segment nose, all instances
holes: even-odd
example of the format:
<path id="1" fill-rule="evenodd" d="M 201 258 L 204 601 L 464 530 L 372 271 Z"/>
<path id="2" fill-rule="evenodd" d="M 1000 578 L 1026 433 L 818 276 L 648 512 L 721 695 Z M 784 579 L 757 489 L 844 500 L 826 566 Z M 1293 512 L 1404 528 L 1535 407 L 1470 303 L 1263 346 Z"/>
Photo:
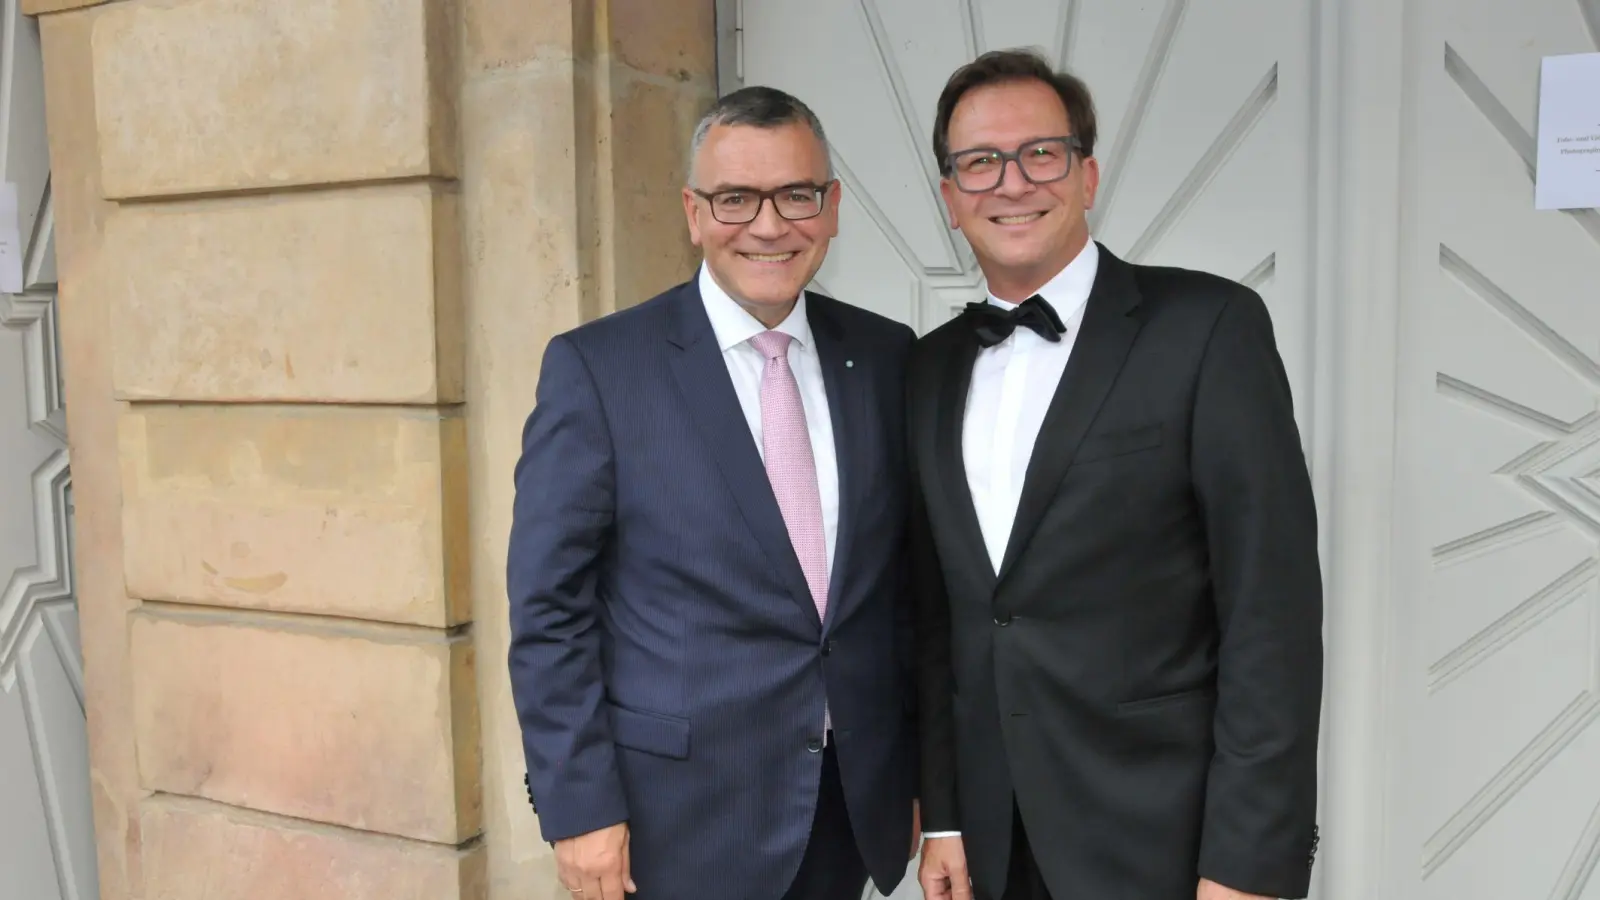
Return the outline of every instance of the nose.
<path id="1" fill-rule="evenodd" d="M 1004 160 L 1001 180 L 994 190 L 994 194 L 1010 199 L 1017 199 L 1030 193 L 1037 187 L 1024 176 L 1020 161 L 1010 160 Z"/>
<path id="2" fill-rule="evenodd" d="M 775 200 L 768 198 L 763 201 L 755 219 L 748 224 L 747 228 L 753 236 L 766 240 L 773 240 L 781 237 L 788 231 L 789 223 L 777 212 Z"/>

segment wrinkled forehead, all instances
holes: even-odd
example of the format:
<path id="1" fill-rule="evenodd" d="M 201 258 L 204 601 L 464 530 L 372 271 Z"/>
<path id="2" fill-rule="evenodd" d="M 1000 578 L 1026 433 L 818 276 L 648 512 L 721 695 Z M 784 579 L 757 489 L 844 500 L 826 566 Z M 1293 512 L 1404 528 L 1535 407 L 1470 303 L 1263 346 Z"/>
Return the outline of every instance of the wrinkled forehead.
<path id="1" fill-rule="evenodd" d="M 1034 139 L 1070 135 L 1073 129 L 1065 105 L 1050 85 L 1032 80 L 999 83 L 978 87 L 964 95 L 953 111 L 948 130 L 948 143 L 952 152 L 975 146 L 992 146 L 1009 149 Z"/>
<path id="2" fill-rule="evenodd" d="M 697 186 L 707 190 L 736 186 L 762 189 L 805 183 L 821 185 L 828 181 L 828 162 L 826 149 L 811 130 L 804 123 L 788 123 L 775 127 L 762 127 L 746 125 L 717 125 L 711 129 L 694 162 L 694 179 Z"/>

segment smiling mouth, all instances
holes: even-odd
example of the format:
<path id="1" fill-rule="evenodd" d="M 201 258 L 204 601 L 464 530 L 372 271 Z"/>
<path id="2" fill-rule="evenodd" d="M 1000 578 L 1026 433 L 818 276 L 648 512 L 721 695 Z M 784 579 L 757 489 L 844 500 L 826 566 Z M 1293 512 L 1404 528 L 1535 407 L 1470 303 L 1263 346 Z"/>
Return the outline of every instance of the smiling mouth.
<path id="1" fill-rule="evenodd" d="M 740 253 L 739 255 L 748 260 L 760 263 L 784 263 L 790 261 L 798 254 L 794 252 L 788 252 L 786 253 L 767 254 L 753 253 Z"/>
<path id="2" fill-rule="evenodd" d="M 1021 225 L 1030 223 L 1043 217 L 1044 212 L 1036 212 L 1027 214 L 1006 216 L 990 217 L 991 222 L 1001 225 Z"/>

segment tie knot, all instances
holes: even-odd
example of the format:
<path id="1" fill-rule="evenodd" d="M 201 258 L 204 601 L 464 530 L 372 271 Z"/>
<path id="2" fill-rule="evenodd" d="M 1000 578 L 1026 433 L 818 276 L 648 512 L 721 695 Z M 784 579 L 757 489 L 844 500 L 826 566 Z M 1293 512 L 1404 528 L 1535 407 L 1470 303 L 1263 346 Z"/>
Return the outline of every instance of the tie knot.
<path id="1" fill-rule="evenodd" d="M 784 332 L 773 330 L 768 330 L 753 336 L 750 340 L 753 346 L 769 360 L 780 359 L 785 357 L 789 346 L 792 340 L 792 336 Z"/>

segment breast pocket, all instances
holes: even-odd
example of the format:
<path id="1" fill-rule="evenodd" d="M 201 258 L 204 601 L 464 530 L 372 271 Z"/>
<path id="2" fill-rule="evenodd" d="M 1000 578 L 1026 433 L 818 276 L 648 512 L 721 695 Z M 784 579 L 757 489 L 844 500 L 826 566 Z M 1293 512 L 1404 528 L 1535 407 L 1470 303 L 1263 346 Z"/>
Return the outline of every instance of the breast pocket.
<path id="1" fill-rule="evenodd" d="M 1085 438 L 1073 460 L 1075 465 L 1159 448 L 1163 442 L 1162 423 L 1145 425 L 1091 434 Z"/>

